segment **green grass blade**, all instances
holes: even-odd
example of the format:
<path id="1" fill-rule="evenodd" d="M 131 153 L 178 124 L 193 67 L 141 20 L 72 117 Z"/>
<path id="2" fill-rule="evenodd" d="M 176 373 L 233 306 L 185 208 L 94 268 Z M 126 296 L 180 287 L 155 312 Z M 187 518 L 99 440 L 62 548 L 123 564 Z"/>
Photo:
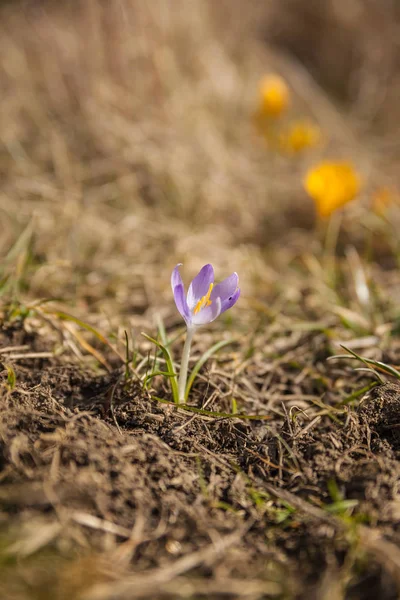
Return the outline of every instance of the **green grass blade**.
<path id="1" fill-rule="evenodd" d="M 357 400 L 360 396 L 362 396 L 372 389 L 378 385 L 380 384 L 374 380 L 372 383 L 358 390 L 357 390 L 350 395 L 348 396 L 338 403 L 338 406 L 343 406 L 349 404 L 353 401 Z"/>
<path id="2" fill-rule="evenodd" d="M 128 381 L 130 374 L 129 366 L 130 362 L 130 361 L 129 338 L 126 330 L 124 330 L 125 340 L 125 368 L 124 375 L 125 381 Z"/>
<path id="3" fill-rule="evenodd" d="M 197 375 L 202 367 L 212 355 L 222 348 L 234 342 L 234 340 L 229 340 L 225 341 L 221 341 L 215 344 L 207 351 L 203 354 L 194 367 L 190 375 L 186 386 L 185 395 L 185 400 L 187 400 L 192 386 Z"/>
<path id="4" fill-rule="evenodd" d="M 216 418 L 236 418 L 244 420 L 269 420 L 272 418 L 271 415 L 257 415 L 251 414 L 249 415 L 241 413 L 235 414 L 217 411 L 212 411 L 200 408 L 185 404 L 179 404 L 179 408 L 183 410 L 205 416 Z M 174 404 L 170 401 L 156 396 L 152 396 L 152 399 L 165 404 Z"/>
<path id="5" fill-rule="evenodd" d="M 29 246 L 31 242 L 34 230 L 34 224 L 32 219 L 21 233 L 13 245 L 8 252 L 3 260 L 3 263 L 6 264 L 10 263 L 17 259 L 20 254 L 26 250 Z"/>
<path id="6" fill-rule="evenodd" d="M 352 356 L 342 355 L 338 355 L 331 358 L 343 358 L 352 359 L 350 358 L 356 359 L 360 361 L 368 366 L 371 365 L 382 371 L 395 377 L 395 378 L 400 379 L 400 372 L 393 367 L 382 362 L 367 358 L 366 357 L 362 357 L 346 346 L 342 345 L 341 347 L 347 351 Z M 383 384 L 383 381 L 377 373 L 379 379 Z"/>
<path id="7" fill-rule="evenodd" d="M 61 320 L 64 320 L 73 322 L 91 333 L 105 345 L 111 346 L 110 342 L 97 330 L 93 326 L 70 314 L 62 311 L 56 310 L 50 310 L 46 309 L 42 312 L 46 312 L 52 314 L 57 317 Z"/>
<path id="8" fill-rule="evenodd" d="M 160 315 L 158 315 L 157 318 L 157 327 L 158 329 L 161 342 L 165 347 L 169 347 L 169 342 L 168 340 L 164 323 Z"/>
<path id="9" fill-rule="evenodd" d="M 16 375 L 14 370 L 12 366 L 10 365 L 5 364 L 4 366 L 5 366 L 7 373 L 7 384 L 10 391 L 11 391 L 15 388 L 16 382 Z"/>
<path id="10" fill-rule="evenodd" d="M 173 360 L 170 352 L 167 347 L 160 342 L 143 332 L 142 333 L 143 337 L 144 337 L 153 344 L 160 349 L 164 356 L 166 362 L 168 375 L 170 377 L 172 394 L 175 403 L 179 403 L 179 395 L 178 390 L 177 377 L 173 365 Z"/>
<path id="11" fill-rule="evenodd" d="M 238 412 L 238 408 L 236 399 L 232 397 L 231 402 L 232 410 L 232 414 L 236 414 Z"/>
<path id="12" fill-rule="evenodd" d="M 344 515 L 343 514 L 351 511 L 359 505 L 359 501 L 354 499 L 350 499 L 346 500 L 341 500 L 325 506 L 325 510 L 332 514 Z"/>

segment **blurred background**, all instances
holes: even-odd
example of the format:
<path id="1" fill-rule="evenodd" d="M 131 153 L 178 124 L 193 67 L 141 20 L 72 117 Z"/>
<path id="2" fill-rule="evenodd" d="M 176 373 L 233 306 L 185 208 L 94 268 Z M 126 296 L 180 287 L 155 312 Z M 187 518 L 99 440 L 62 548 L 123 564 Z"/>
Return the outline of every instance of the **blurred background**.
<path id="1" fill-rule="evenodd" d="M 372 372 L 346 360 L 326 361 L 345 344 L 381 364 L 399 365 L 400 228 L 400 2 L 393 0 L 0 0 L 0 557 L 0 597 L 8 600 L 156 598 L 158 582 L 165 583 L 163 598 L 228 597 L 243 598 L 396 599 L 400 588 L 399 524 L 399 390 L 384 387 L 387 396 L 362 404 L 376 382 Z M 185 283 L 208 261 L 214 264 L 216 281 L 238 271 L 242 296 L 235 307 L 195 337 L 193 362 L 220 343 L 220 353 L 203 365 L 191 392 L 193 414 L 161 403 L 172 399 L 164 362 L 140 331 L 157 336 L 157 314 L 161 316 L 177 361 L 185 327 L 174 305 L 170 285 L 171 269 L 180 262 Z M 106 591 L 96 589 L 99 581 L 108 582 Z M 139 590 L 145 576 L 147 595 Z M 314 597 L 307 590 L 318 581 Z"/>
<path id="2" fill-rule="evenodd" d="M 58 297 L 94 312 L 105 311 L 108 315 L 145 313 L 152 305 L 158 308 L 168 299 L 171 266 L 182 261 L 190 274 L 207 261 L 216 263 L 218 278 L 231 270 L 239 271 L 245 295 L 265 297 L 284 282 L 293 287 L 290 272 L 300 255 L 319 253 L 326 240 L 327 221 L 303 184 L 308 173 L 322 162 L 340 161 L 357 175 L 356 190 L 340 202 L 345 205 L 335 245 L 340 255 L 349 243 L 387 269 L 397 266 L 397 202 L 400 107 L 400 8 L 396 0 L 355 0 L 349 4 L 336 0 L 220 0 L 153 0 L 147 3 L 134 0 L 37 1 L 27 2 L 15 0 L 0 3 L 0 252 L 4 258 L 17 241 L 29 249 L 23 269 L 6 261 L 7 269 L 20 269 L 21 289 L 35 297 Z M 269 97 L 278 94 L 278 108 L 269 110 Z"/>

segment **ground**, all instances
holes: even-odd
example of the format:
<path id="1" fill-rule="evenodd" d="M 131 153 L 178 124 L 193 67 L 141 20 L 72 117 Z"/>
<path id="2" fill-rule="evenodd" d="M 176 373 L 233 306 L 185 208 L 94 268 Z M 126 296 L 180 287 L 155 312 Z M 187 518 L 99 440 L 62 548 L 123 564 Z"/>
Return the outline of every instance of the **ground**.
<path id="1" fill-rule="evenodd" d="M 395 42 L 400 16 L 393 2 L 311 3 L 301 0 L 232 2 L 205 0 L 71 2 L 0 2 L 0 437 L 0 597 L 9 600 L 252 599 L 396 599 L 400 592 L 400 391 L 398 198 L 399 48 Z M 199 369 L 186 405 L 174 405 L 164 354 L 145 335 L 166 344 L 178 369 L 186 330 L 172 298 L 170 275 L 178 261 L 187 284 L 203 264 L 212 262 L 218 281 L 237 270 L 242 293 L 238 303 L 215 322 L 195 332 L 191 368 L 215 345 L 220 344 Z M 287 114 L 272 123 L 278 132 L 297 118 L 311 120 L 322 132 L 320 143 L 293 154 L 278 148 L 257 127 L 258 83 L 266 73 L 276 73 L 286 81 L 291 96 Z M 305 172 L 320 160 L 350 160 L 363 182 L 359 196 L 328 219 L 319 219 L 303 185 Z M 376 206 L 377 194 L 389 201 Z"/>

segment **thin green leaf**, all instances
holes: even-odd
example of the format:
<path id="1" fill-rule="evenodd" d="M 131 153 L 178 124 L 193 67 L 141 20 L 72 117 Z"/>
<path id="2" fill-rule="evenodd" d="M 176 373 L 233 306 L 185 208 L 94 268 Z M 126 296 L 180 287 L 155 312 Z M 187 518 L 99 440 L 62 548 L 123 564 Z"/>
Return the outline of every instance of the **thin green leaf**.
<path id="1" fill-rule="evenodd" d="M 16 383 L 16 375 L 14 370 L 12 366 L 6 364 L 4 365 L 7 371 L 7 384 L 10 390 L 14 390 Z"/>
<path id="2" fill-rule="evenodd" d="M 329 479 L 327 483 L 327 485 L 328 491 L 333 503 L 337 503 L 342 501 L 343 497 L 338 487 L 338 485 L 335 479 Z"/>
<path id="3" fill-rule="evenodd" d="M 153 378 L 160 375 L 161 376 L 172 378 L 172 377 L 176 377 L 176 374 L 165 371 L 156 370 L 145 376 L 143 383 L 144 388 L 147 389 L 147 383 Z"/>
<path id="4" fill-rule="evenodd" d="M 333 358 L 340 358 L 355 359 L 359 360 L 368 366 L 369 365 L 375 366 L 379 370 L 391 375 L 400 380 L 400 372 L 393 367 L 385 363 L 364 357 L 362 357 L 347 347 L 343 345 L 341 347 L 351 354 L 351 356 L 343 355 L 339 355 L 336 357 L 330 357 Z M 377 373 L 378 377 L 383 384 L 384 382 Z"/>
<path id="5" fill-rule="evenodd" d="M 63 302 L 63 298 L 59 297 L 50 297 L 46 298 L 41 298 L 30 303 L 26 306 L 30 309 L 34 309 L 53 302 Z"/>
<path id="6" fill-rule="evenodd" d="M 194 367 L 190 375 L 186 386 L 185 395 L 185 399 L 187 400 L 192 386 L 197 375 L 202 367 L 212 355 L 222 348 L 234 342 L 234 340 L 229 340 L 225 341 L 221 341 L 215 344 L 207 351 L 203 354 Z"/>
<path id="7" fill-rule="evenodd" d="M 348 404 L 362 396 L 369 391 L 378 385 L 379 385 L 378 382 L 374 381 L 372 383 L 354 392 L 338 403 L 339 406 Z"/>
<path id="8" fill-rule="evenodd" d="M 269 415 L 257 415 L 235 414 L 223 412 L 215 411 L 211 411 L 204 409 L 185 404 L 180 404 L 179 407 L 180 409 L 206 416 L 217 418 L 236 418 L 246 420 L 270 420 L 272 417 Z M 165 404 L 174 404 L 170 401 L 156 396 L 152 396 L 152 399 Z"/>
<path id="9" fill-rule="evenodd" d="M 231 512 L 234 514 L 238 514 L 240 511 L 228 503 L 223 501 L 212 502 L 212 507 L 218 509 L 224 510 L 227 512 Z"/>
<path id="10" fill-rule="evenodd" d="M 354 509 L 359 503 L 359 501 L 354 499 L 350 499 L 346 500 L 341 500 L 324 507 L 326 511 L 332 514 L 341 514 L 350 510 Z"/>
<path id="11" fill-rule="evenodd" d="M 96 337 L 104 344 L 111 346 L 110 342 L 97 330 L 93 326 L 70 314 L 62 311 L 56 310 L 46 310 L 43 312 L 47 312 L 54 315 L 60 319 L 60 320 L 64 320 L 73 322 L 91 333 Z"/>
<path id="12" fill-rule="evenodd" d="M 171 383 L 171 387 L 174 403 L 179 403 L 179 396 L 177 380 L 173 365 L 173 360 L 170 352 L 167 347 L 160 342 L 143 332 L 142 333 L 143 336 L 161 350 L 164 356 L 166 363 Z"/>
<path id="13" fill-rule="evenodd" d="M 373 370 L 371 367 L 357 367 L 359 368 L 355 368 L 354 371 L 359 372 L 366 372 L 371 373 L 376 376 L 377 374 L 377 373 L 374 368 Z M 380 377 L 379 380 L 382 384 L 382 381 Z"/>
<path id="14" fill-rule="evenodd" d="M 28 248 L 31 242 L 32 237 L 34 230 L 34 224 L 32 219 L 21 233 L 20 235 L 8 252 L 3 260 L 3 264 L 7 264 L 13 261 L 24 251 Z"/>
<path id="15" fill-rule="evenodd" d="M 130 360 L 129 341 L 128 334 L 126 330 L 124 330 L 125 339 L 126 343 L 125 362 L 125 370 L 124 377 L 126 382 L 128 380 L 130 376 L 130 372 L 129 368 Z"/>
<path id="16" fill-rule="evenodd" d="M 237 403 L 236 399 L 232 397 L 231 402 L 232 410 L 232 414 L 236 414 L 238 411 Z"/>
<path id="17" fill-rule="evenodd" d="M 169 346 L 168 338 L 167 337 L 166 330 L 162 319 L 160 315 L 158 315 L 157 318 L 157 325 L 161 341 L 164 346 L 167 347 Z"/>

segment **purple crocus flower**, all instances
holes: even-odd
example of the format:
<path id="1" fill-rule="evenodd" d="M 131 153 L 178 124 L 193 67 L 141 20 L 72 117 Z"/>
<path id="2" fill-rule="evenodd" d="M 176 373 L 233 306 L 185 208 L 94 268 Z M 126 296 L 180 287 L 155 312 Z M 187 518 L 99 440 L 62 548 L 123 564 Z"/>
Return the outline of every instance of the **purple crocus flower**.
<path id="1" fill-rule="evenodd" d="M 205 265 L 191 283 L 186 295 L 179 268 L 182 264 L 178 264 L 172 272 L 171 283 L 176 305 L 187 326 L 187 334 L 183 350 L 178 382 L 178 394 L 180 403 L 184 403 L 187 399 L 188 391 L 186 387 L 191 344 L 194 333 L 197 327 L 212 322 L 221 314 L 233 306 L 241 295 L 238 286 L 238 274 L 234 273 L 218 284 L 214 285 L 214 271 L 211 264 Z"/>
<path id="2" fill-rule="evenodd" d="M 173 270 L 171 278 L 171 283 L 175 301 L 178 310 L 184 319 L 189 330 L 213 321 L 221 314 L 233 306 L 240 296 L 240 290 L 238 287 L 238 276 L 236 272 L 234 273 L 218 284 L 214 284 L 214 270 L 211 264 L 205 264 L 190 285 L 186 296 L 183 282 L 179 271 L 180 263 Z"/>

